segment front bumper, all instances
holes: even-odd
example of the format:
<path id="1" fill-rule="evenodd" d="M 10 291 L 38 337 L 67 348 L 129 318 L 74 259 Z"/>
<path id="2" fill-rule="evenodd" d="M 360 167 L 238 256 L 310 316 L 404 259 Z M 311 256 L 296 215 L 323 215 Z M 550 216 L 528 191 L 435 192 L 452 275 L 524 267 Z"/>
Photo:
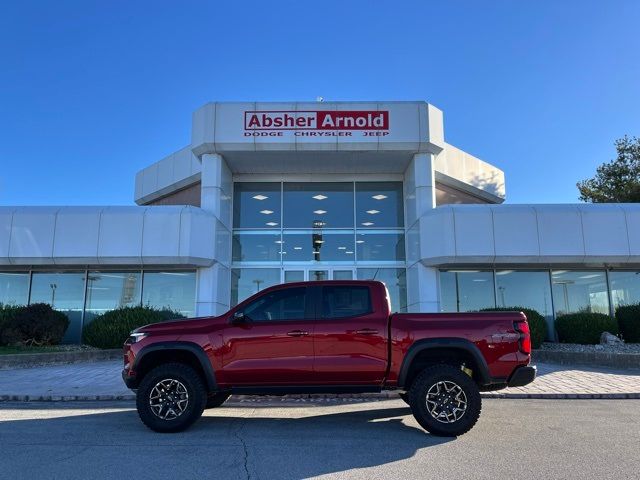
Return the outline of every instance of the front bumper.
<path id="1" fill-rule="evenodd" d="M 533 382 L 536 376 L 537 370 L 535 366 L 520 366 L 513 372 L 508 381 L 508 387 L 521 387 Z"/>
<path id="2" fill-rule="evenodd" d="M 124 382 L 129 389 L 137 389 L 138 385 L 138 383 L 135 374 L 131 375 L 129 370 L 125 369 L 123 369 L 121 375 L 122 373 L 122 378 Z"/>

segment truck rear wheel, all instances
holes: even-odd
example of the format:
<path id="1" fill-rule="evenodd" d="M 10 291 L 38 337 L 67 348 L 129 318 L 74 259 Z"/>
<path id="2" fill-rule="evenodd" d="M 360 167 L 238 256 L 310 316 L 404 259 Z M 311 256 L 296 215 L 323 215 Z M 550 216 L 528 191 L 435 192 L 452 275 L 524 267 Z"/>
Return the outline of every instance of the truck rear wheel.
<path id="1" fill-rule="evenodd" d="M 472 379 L 458 368 L 450 365 L 434 365 L 423 370 L 414 381 L 409 392 L 409 401 L 413 415 L 421 426 L 434 435 L 441 436 L 457 436 L 465 433 L 473 427 L 478 420 L 481 410 L 481 399 L 478 387 Z"/>
<path id="2" fill-rule="evenodd" d="M 202 379 L 194 369 L 187 365 L 179 363 L 169 363 L 158 366 L 147 373 L 141 382 L 137 391 L 136 400 L 137 410 L 140 418 L 147 427 L 155 431 L 166 433 L 185 430 L 201 416 L 207 399 L 206 391 Z"/>

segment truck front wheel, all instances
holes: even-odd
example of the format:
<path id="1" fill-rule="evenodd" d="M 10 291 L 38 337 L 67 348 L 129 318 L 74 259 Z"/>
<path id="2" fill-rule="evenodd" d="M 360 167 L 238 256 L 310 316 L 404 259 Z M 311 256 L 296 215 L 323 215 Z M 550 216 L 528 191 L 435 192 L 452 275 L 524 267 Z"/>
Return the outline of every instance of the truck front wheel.
<path id="1" fill-rule="evenodd" d="M 409 402 L 413 414 L 419 424 L 433 435 L 450 437 L 463 434 L 470 430 L 478 420 L 481 409 L 481 399 L 478 387 L 472 379 L 458 368 L 444 364 L 429 367 L 423 370 L 415 379 L 409 392 Z"/>
<path id="2" fill-rule="evenodd" d="M 180 363 L 170 363 L 160 365 L 147 373 L 142 380 L 137 391 L 136 400 L 137 411 L 142 422 L 151 429 L 158 432 L 178 432 L 186 429 L 202 415 L 207 400 L 207 396 L 203 381 L 196 371 L 188 365 Z"/>

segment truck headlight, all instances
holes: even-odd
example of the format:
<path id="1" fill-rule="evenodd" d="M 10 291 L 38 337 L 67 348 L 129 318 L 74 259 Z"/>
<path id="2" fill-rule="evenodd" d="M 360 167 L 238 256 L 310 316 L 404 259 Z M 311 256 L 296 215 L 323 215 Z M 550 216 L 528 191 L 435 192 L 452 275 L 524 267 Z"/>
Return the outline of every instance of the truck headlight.
<path id="1" fill-rule="evenodd" d="M 148 335 L 147 333 L 131 333 L 125 343 L 129 344 L 133 344 L 138 342 L 140 341 Z"/>

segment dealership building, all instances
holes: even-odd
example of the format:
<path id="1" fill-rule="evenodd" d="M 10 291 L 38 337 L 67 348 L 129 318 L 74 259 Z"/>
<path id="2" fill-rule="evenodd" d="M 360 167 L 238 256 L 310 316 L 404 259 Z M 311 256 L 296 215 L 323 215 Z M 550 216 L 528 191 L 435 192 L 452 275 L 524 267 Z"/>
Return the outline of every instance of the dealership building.
<path id="1" fill-rule="evenodd" d="M 143 304 L 176 310 L 187 316 L 217 315 L 265 287 L 283 282 L 332 279 L 379 279 L 387 284 L 395 311 L 469 311 L 493 307 L 523 306 L 537 309 L 552 325 L 556 315 L 584 310 L 611 314 L 619 304 L 640 302 L 640 206 L 632 204 L 580 205 L 505 205 L 505 180 L 503 171 L 445 142 L 442 112 L 426 102 L 208 103 L 193 113 L 191 143 L 137 173 L 135 181 L 135 205 L 92 207 L 0 207 L 0 303 L 16 305 L 46 301 L 69 316 L 71 323 L 64 340 L 80 342 L 82 327 L 100 313 L 122 306 Z"/>

